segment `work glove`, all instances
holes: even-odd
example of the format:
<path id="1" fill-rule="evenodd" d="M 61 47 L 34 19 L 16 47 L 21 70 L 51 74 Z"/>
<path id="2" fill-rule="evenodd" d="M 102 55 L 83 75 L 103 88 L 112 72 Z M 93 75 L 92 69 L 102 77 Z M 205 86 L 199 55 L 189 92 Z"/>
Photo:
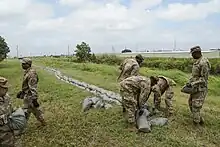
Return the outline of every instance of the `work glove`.
<path id="1" fill-rule="evenodd" d="M 39 106 L 39 102 L 38 104 L 37 99 L 33 99 L 32 102 L 34 106 L 34 107 L 38 108 Z"/>
<path id="2" fill-rule="evenodd" d="M 23 91 L 20 91 L 18 92 L 16 97 L 20 99 L 24 98 L 23 97 Z"/>

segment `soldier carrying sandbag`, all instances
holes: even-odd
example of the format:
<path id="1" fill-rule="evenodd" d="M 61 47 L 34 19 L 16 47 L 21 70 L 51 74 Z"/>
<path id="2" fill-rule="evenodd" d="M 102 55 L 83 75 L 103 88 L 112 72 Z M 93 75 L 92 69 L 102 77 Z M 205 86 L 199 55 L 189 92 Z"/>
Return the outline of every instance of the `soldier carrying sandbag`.
<path id="1" fill-rule="evenodd" d="M 193 122 L 196 126 L 200 124 L 201 125 L 205 124 L 204 123 L 204 119 L 201 115 L 200 112 L 203 106 L 205 98 L 206 98 L 208 91 L 208 79 L 211 66 L 208 59 L 202 56 L 201 50 L 200 46 L 195 46 L 190 49 L 190 52 L 195 61 L 194 62 L 192 69 L 192 76 L 189 80 L 189 81 L 180 91 L 191 95 L 190 96 L 188 102 L 191 113 L 192 111 L 193 117 Z"/>
<path id="2" fill-rule="evenodd" d="M 159 78 L 152 76 L 149 78 L 142 76 L 132 76 L 130 77 L 125 79 L 119 83 L 120 87 L 120 94 L 122 98 L 122 104 L 125 110 L 124 113 L 128 123 L 128 129 L 132 131 L 136 130 L 135 125 L 136 127 L 135 120 L 135 112 L 141 108 L 146 102 L 148 98 L 151 91 L 152 86 L 156 85 Z"/>
<path id="3" fill-rule="evenodd" d="M 12 107 L 10 98 L 8 94 L 7 95 L 8 89 L 8 80 L 6 78 L 2 77 L 0 77 L 0 146 L 3 147 L 15 147 L 15 137 L 13 131 L 13 130 L 10 126 L 9 121 L 9 117 L 12 113 L 13 109 Z"/>
<path id="4" fill-rule="evenodd" d="M 19 98 L 23 99 L 24 106 L 23 109 L 25 110 L 27 119 L 29 119 L 31 113 L 33 113 L 39 122 L 40 121 L 42 126 L 45 126 L 46 124 L 46 123 L 44 119 L 43 113 L 39 107 L 38 98 L 37 88 L 38 80 L 38 75 L 36 71 L 31 67 L 32 65 L 32 60 L 28 58 L 24 58 L 21 60 L 22 66 L 22 67 L 24 70 L 24 74 L 22 86 L 22 90 L 17 94 L 17 98 Z"/>

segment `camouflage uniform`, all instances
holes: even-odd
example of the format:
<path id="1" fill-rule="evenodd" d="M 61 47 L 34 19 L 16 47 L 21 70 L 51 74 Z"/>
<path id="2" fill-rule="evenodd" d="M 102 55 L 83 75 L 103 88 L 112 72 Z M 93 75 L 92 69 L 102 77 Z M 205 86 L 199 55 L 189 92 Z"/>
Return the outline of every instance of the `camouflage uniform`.
<path id="1" fill-rule="evenodd" d="M 207 95 L 208 89 L 208 79 L 209 73 L 211 66 L 207 58 L 205 58 L 202 56 L 198 59 L 196 59 L 193 65 L 192 70 L 192 76 L 189 82 L 191 85 L 196 87 L 197 88 L 197 92 L 193 94 L 190 95 L 188 103 L 189 105 L 189 107 L 193 115 L 193 119 L 194 123 L 198 123 L 203 122 L 203 118 L 201 116 L 200 111 L 203 105 L 205 99 Z M 191 52 L 198 51 L 196 50 L 201 51 L 201 49 L 199 48 L 195 48 L 191 49 Z"/>
<path id="2" fill-rule="evenodd" d="M 154 105 L 156 109 L 160 110 L 161 97 L 165 92 L 165 102 L 168 113 L 171 114 L 173 113 L 173 110 L 172 99 L 174 95 L 173 88 L 176 84 L 173 80 L 164 76 L 159 76 L 159 80 L 157 84 L 156 85 L 152 87 L 152 91 L 154 94 Z"/>
<path id="3" fill-rule="evenodd" d="M 120 76 L 118 78 L 119 82 L 120 82 L 125 79 L 131 76 L 135 76 L 139 75 L 139 71 L 140 67 L 138 63 L 135 59 L 129 58 L 131 59 L 125 59 L 121 64 L 119 68 L 121 71 Z"/>
<path id="4" fill-rule="evenodd" d="M 12 107 L 10 98 L 8 94 L 7 94 L 4 96 L 0 97 L 0 146 L 3 147 L 14 147 L 15 145 L 15 139 L 13 131 L 9 126 L 9 116 L 11 115 L 12 111 Z M 8 88 L 7 83 L 7 79 L 0 77 L 0 93 L 2 89 L 3 88 Z"/>
<path id="5" fill-rule="evenodd" d="M 132 76 L 128 78 L 127 78 L 120 82 L 120 93 L 122 97 L 122 102 L 127 113 L 127 117 L 128 123 L 132 124 L 133 123 L 135 122 L 135 112 L 138 108 L 138 107 L 143 105 L 147 100 L 151 90 L 151 82 L 150 78 L 148 78 L 141 76 Z"/>
<path id="6" fill-rule="evenodd" d="M 38 75 L 36 71 L 31 67 L 24 72 L 24 74 L 22 86 L 22 92 L 24 93 L 23 98 L 23 102 L 24 104 L 23 109 L 25 110 L 27 119 L 29 119 L 31 113 L 35 114 L 34 115 L 37 119 L 39 121 L 43 124 L 45 124 L 44 117 L 43 118 L 43 113 L 39 107 L 40 106 L 34 106 L 34 100 L 35 102 L 38 98 L 37 86 L 38 82 Z M 29 63 L 31 66 L 32 62 L 30 59 L 27 58 L 22 60 L 22 63 Z"/>

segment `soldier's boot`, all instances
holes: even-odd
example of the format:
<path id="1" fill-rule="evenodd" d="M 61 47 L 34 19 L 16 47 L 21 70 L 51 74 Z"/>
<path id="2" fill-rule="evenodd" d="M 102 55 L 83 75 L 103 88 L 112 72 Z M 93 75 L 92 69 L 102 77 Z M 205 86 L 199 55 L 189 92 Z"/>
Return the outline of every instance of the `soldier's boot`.
<path id="1" fill-rule="evenodd" d="M 203 126 L 205 124 L 203 116 L 202 118 L 201 116 L 199 124 Z"/>
<path id="2" fill-rule="evenodd" d="M 41 124 L 36 127 L 46 126 L 47 124 L 43 116 L 40 116 L 38 119 L 38 120 Z"/>

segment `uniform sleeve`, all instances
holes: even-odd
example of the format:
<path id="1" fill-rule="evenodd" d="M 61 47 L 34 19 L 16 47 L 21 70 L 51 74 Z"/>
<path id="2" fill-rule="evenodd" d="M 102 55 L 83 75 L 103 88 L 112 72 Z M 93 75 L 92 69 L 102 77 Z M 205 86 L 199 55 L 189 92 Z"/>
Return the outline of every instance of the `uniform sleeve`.
<path id="1" fill-rule="evenodd" d="M 152 92 L 154 93 L 154 97 L 159 98 L 157 99 L 161 98 L 161 94 L 160 89 L 158 85 L 156 85 L 152 87 Z"/>
<path id="2" fill-rule="evenodd" d="M 202 83 L 206 83 L 207 80 L 205 79 L 209 78 L 207 76 L 209 73 L 209 66 L 207 64 L 203 64 L 202 66 L 201 64 L 201 71 L 200 76 L 198 80 L 191 83 L 191 85 L 201 84 Z"/>
<path id="3" fill-rule="evenodd" d="M 28 81 L 29 90 L 30 90 L 32 97 L 32 99 L 37 99 L 38 95 L 37 94 L 37 81 L 38 83 L 37 75 L 33 74 L 31 74 Z"/>
<path id="4" fill-rule="evenodd" d="M 140 106 L 144 105 L 147 101 L 149 97 L 151 92 L 151 88 L 149 84 L 144 82 L 141 82 L 140 85 L 141 87 L 139 99 L 139 106 Z"/>
<path id="5" fill-rule="evenodd" d="M 139 75 L 139 66 L 138 65 L 134 65 L 131 72 L 131 76 L 135 76 Z"/>

